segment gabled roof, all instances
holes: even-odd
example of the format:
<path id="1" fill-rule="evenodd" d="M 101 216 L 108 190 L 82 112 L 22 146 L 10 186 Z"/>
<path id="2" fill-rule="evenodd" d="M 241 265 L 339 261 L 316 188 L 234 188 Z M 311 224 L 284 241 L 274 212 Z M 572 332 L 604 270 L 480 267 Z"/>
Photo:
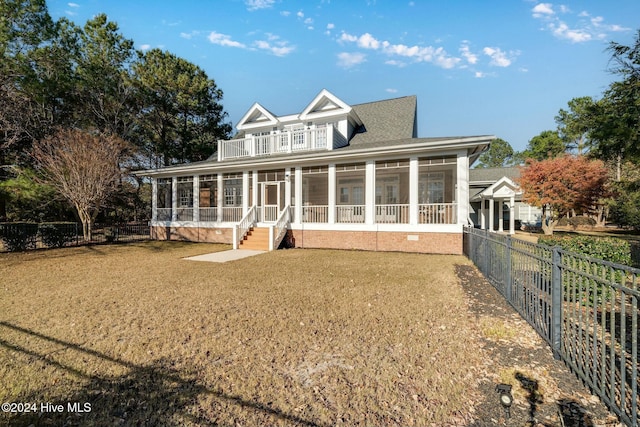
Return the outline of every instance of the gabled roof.
<path id="1" fill-rule="evenodd" d="M 496 199 L 520 196 L 522 192 L 519 187 L 514 181 L 504 175 L 503 177 L 496 182 L 484 190 L 478 193 L 471 198 L 471 201 L 478 201 L 484 199 Z"/>
<path id="2" fill-rule="evenodd" d="M 305 120 L 314 118 L 318 116 L 324 116 L 322 117 L 346 114 L 350 113 L 353 108 L 325 89 L 323 89 L 302 112 L 299 116 L 300 120 Z"/>
<path id="3" fill-rule="evenodd" d="M 494 168 L 478 168 L 470 169 L 469 174 L 470 183 L 478 185 L 485 184 L 490 185 L 496 182 L 503 177 L 507 177 L 514 180 L 520 177 L 520 171 L 518 167 L 496 167 Z"/>
<path id="4" fill-rule="evenodd" d="M 416 120 L 417 104 L 417 100 L 416 95 L 355 105 L 354 104 L 353 109 L 361 120 L 365 128 L 359 130 L 350 141 L 350 145 L 354 145 L 367 144 L 380 141 L 390 141 L 417 137 L 417 124 Z"/>
<path id="5" fill-rule="evenodd" d="M 245 114 L 236 125 L 237 129 L 242 130 L 254 127 L 273 126 L 277 124 L 278 120 L 275 115 L 270 112 L 265 108 L 256 102 Z"/>

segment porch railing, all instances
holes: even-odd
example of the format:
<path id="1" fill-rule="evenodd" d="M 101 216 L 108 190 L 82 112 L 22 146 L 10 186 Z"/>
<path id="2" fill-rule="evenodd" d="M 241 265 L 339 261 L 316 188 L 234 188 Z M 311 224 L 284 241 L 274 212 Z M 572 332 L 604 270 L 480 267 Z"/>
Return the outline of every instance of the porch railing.
<path id="1" fill-rule="evenodd" d="M 328 215 L 329 207 L 326 205 L 316 205 L 314 206 L 303 206 L 303 218 L 303 222 L 308 223 L 328 223 Z"/>
<path id="2" fill-rule="evenodd" d="M 242 217 L 238 224 L 234 225 L 233 230 L 233 249 L 238 249 L 240 243 L 244 238 L 248 231 L 255 225 L 256 221 L 256 211 L 255 206 L 252 206 L 244 217 Z"/>
<path id="3" fill-rule="evenodd" d="M 465 227 L 463 235 L 464 252 L 492 284 L 550 345 L 555 357 L 564 361 L 571 369 L 629 427 L 639 427 L 640 379 L 638 374 L 640 345 L 638 338 L 639 330 L 640 269 L 624 266 L 566 251 L 560 248 L 531 243 L 499 234 Z"/>
<path id="4" fill-rule="evenodd" d="M 278 217 L 274 226 L 270 227 L 270 245 L 269 249 L 273 250 L 277 248 L 284 237 L 287 231 L 290 220 L 290 207 L 288 204 L 280 213 Z"/>
<path id="5" fill-rule="evenodd" d="M 216 222 L 217 220 L 217 207 L 208 207 L 206 208 L 199 208 L 199 221 L 204 222 Z"/>
<path id="6" fill-rule="evenodd" d="M 365 205 L 337 205 L 336 208 L 336 223 L 365 223 Z"/>
<path id="7" fill-rule="evenodd" d="M 219 151 L 219 161 L 224 160 L 248 157 L 263 156 L 280 153 L 288 153 L 300 151 L 308 151 L 321 150 L 333 148 L 334 139 L 341 135 L 331 126 L 323 128 L 294 130 L 292 131 L 283 131 L 270 135 L 256 136 L 240 139 L 218 141 Z"/>
<path id="8" fill-rule="evenodd" d="M 420 224 L 453 224 L 457 223 L 457 203 L 428 203 L 426 204 L 419 204 L 418 210 L 419 212 L 418 220 Z"/>
<path id="9" fill-rule="evenodd" d="M 182 207 L 177 209 L 177 213 L 176 217 L 177 221 L 192 221 L 193 219 L 193 208 L 182 208 Z"/>
<path id="10" fill-rule="evenodd" d="M 222 222 L 237 222 L 241 221 L 243 217 L 242 212 L 242 207 L 222 207 Z"/>
<path id="11" fill-rule="evenodd" d="M 409 223 L 409 204 L 386 204 L 382 205 L 375 205 L 375 219 L 376 223 Z"/>
<path id="12" fill-rule="evenodd" d="M 157 208 L 157 221 L 171 221 L 172 219 L 172 209 L 170 208 Z"/>
<path id="13" fill-rule="evenodd" d="M 268 222 L 273 222 L 278 220 L 279 213 L 278 209 L 278 205 L 264 205 L 261 212 L 262 214 L 260 219 L 263 221 Z"/>

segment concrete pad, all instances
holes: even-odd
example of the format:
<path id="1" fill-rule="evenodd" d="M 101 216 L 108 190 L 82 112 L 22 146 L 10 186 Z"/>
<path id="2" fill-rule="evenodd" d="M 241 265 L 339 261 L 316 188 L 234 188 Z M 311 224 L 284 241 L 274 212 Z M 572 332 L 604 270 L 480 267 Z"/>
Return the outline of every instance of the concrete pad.
<path id="1" fill-rule="evenodd" d="M 222 263 L 241 259 L 252 256 L 258 255 L 266 252 L 267 251 L 253 250 L 246 250 L 230 250 L 201 255 L 191 257 L 183 258 L 186 260 L 196 261 L 215 262 Z"/>

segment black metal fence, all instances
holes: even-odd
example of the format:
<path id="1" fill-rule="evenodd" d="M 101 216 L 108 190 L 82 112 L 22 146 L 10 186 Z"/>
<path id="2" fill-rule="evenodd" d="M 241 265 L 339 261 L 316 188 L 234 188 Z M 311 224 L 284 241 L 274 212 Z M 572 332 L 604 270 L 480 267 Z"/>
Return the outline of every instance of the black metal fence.
<path id="1" fill-rule="evenodd" d="M 92 228 L 92 234 L 90 239 L 84 239 L 81 223 L 66 222 L 68 223 L 0 223 L 0 252 L 32 250 L 32 249 L 51 248 L 106 243 L 138 241 L 151 239 L 149 223 L 108 224 L 94 224 Z"/>
<path id="2" fill-rule="evenodd" d="M 563 360 L 572 370 L 627 426 L 638 427 L 639 389 L 638 365 L 639 357 L 638 331 L 640 270 L 568 252 L 558 247 L 550 247 L 472 228 L 464 228 L 464 252 L 485 276 L 550 345 L 556 358 Z"/>

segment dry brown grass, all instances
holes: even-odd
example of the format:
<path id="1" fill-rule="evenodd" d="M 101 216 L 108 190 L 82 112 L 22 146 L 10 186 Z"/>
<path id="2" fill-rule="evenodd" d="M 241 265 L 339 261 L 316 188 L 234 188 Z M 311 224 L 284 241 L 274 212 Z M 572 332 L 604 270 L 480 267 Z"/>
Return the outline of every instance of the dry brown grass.
<path id="1" fill-rule="evenodd" d="M 0 254 L 0 402 L 91 403 L 90 414 L 0 414 L 0 419 L 14 424 L 153 425 L 430 425 L 463 424 L 468 421 L 474 387 L 472 366 L 479 365 L 478 338 L 470 325 L 465 296 L 457 281 L 453 264 L 469 264 L 464 257 L 410 254 L 306 250 L 277 251 L 225 264 L 185 261 L 184 257 L 228 248 L 223 246 L 172 242 L 151 242 L 127 245 L 83 247 L 18 254 Z"/>

